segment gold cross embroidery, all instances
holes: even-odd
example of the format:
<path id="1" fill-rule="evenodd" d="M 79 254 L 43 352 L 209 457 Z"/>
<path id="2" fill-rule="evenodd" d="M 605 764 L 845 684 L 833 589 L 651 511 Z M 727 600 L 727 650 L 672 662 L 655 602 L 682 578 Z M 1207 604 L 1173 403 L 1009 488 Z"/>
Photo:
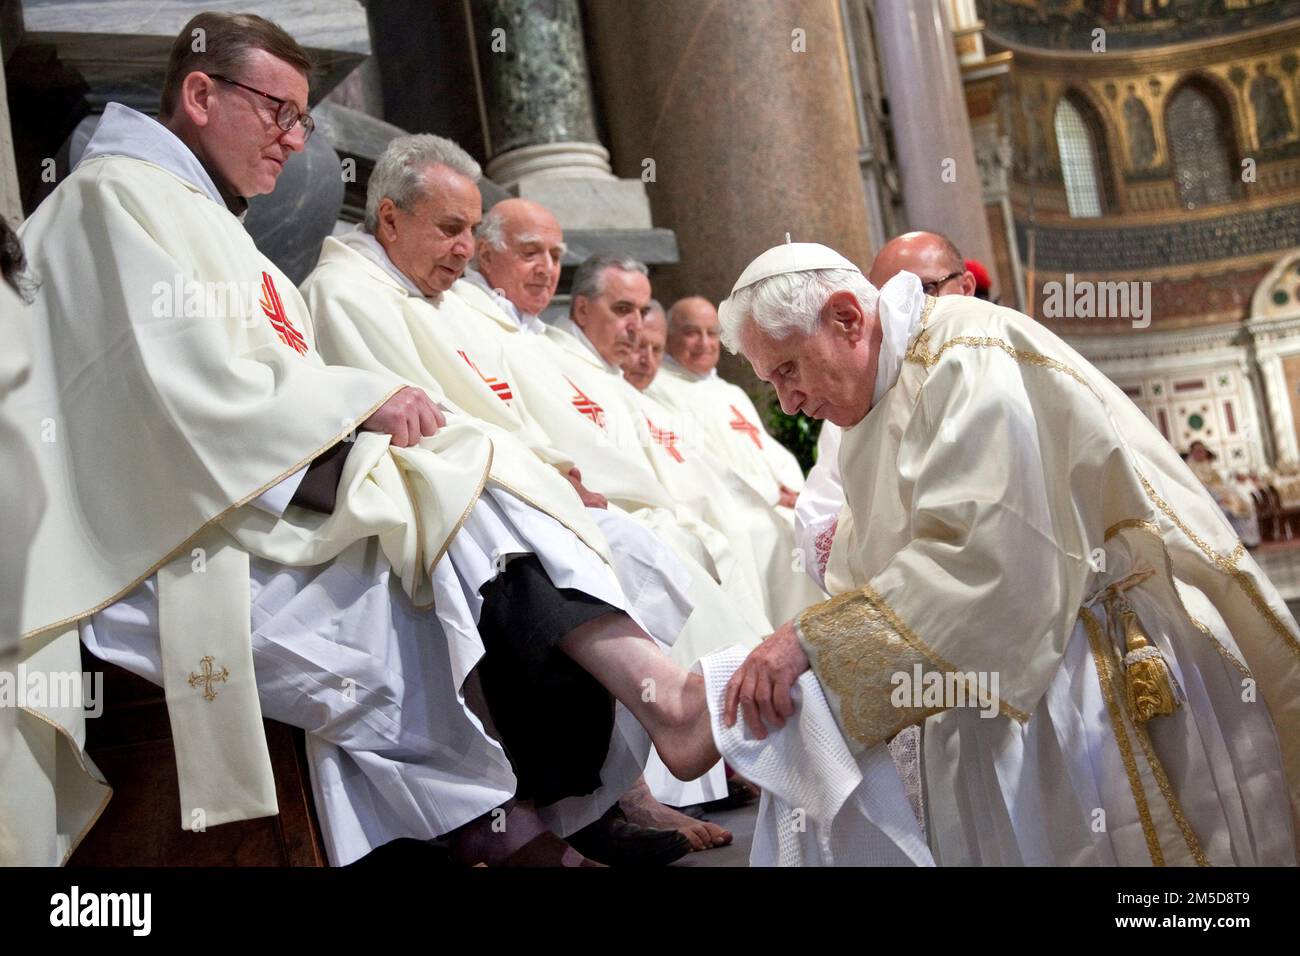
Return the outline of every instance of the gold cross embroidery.
<path id="1" fill-rule="evenodd" d="M 191 673 L 188 678 L 189 685 L 193 688 L 197 688 L 201 683 L 204 687 L 204 698 L 209 701 L 215 700 L 217 693 L 211 688 L 214 681 L 228 682 L 229 670 L 223 666 L 219 672 L 213 670 L 214 657 L 206 656 L 201 659 L 202 674 Z"/>

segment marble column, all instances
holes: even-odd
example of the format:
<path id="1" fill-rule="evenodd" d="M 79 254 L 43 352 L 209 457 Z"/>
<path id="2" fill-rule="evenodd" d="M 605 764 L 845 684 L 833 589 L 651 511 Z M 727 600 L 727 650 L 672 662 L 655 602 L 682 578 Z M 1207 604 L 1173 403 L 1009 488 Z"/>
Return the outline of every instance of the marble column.
<path id="1" fill-rule="evenodd" d="M 488 176 L 512 193 L 541 202 L 552 211 L 565 229 L 648 229 L 651 225 L 650 208 L 640 179 L 619 180 L 612 174 L 609 154 L 598 138 L 578 0 L 483 0 L 474 6 L 475 47 L 488 128 Z"/>
<path id="2" fill-rule="evenodd" d="M 1271 353 L 1259 357 L 1258 362 L 1269 412 L 1269 422 L 1271 426 L 1275 463 L 1300 460 L 1300 446 L 1297 442 L 1296 431 L 1281 354 Z"/>
<path id="3" fill-rule="evenodd" d="M 859 141 L 847 55 L 837 0 L 786 0 L 763 3 L 701 3 L 696 0 L 660 0 L 656 3 L 628 4 L 618 0 L 587 0 L 588 26 L 598 101 L 607 123 L 618 174 L 645 175 L 655 221 L 676 231 L 682 261 L 655 274 L 655 295 L 666 303 L 686 294 L 700 294 L 716 301 L 726 296 L 746 263 L 790 233 L 795 240 L 825 242 L 867 270 L 872 258 L 864 190 L 858 159 Z"/>
<path id="4" fill-rule="evenodd" d="M 942 232 L 954 241 L 965 257 L 978 259 L 992 267 L 994 260 L 960 71 L 943 0 L 891 0 L 876 5 L 877 30 L 906 215 L 910 228 Z"/>
<path id="5" fill-rule="evenodd" d="M 983 22 L 979 20 L 974 0 L 946 0 L 956 53 L 961 64 L 978 63 L 984 60 L 985 56 L 982 38 Z"/>

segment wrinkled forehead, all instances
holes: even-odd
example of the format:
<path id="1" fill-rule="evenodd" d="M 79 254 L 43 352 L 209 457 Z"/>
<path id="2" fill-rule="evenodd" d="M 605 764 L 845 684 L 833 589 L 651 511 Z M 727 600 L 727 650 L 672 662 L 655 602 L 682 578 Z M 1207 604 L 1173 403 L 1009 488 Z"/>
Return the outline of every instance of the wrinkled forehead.
<path id="1" fill-rule="evenodd" d="M 507 242 L 512 246 L 520 246 L 538 244 L 547 247 L 564 246 L 563 232 L 553 217 L 546 215 L 524 213 L 510 216 L 504 224 Z"/>
<path id="2" fill-rule="evenodd" d="M 602 294 L 598 297 L 605 299 L 611 305 L 623 301 L 631 303 L 639 310 L 648 307 L 651 296 L 651 287 L 648 277 L 636 271 L 627 271 L 611 266 L 604 270 L 601 279 Z"/>

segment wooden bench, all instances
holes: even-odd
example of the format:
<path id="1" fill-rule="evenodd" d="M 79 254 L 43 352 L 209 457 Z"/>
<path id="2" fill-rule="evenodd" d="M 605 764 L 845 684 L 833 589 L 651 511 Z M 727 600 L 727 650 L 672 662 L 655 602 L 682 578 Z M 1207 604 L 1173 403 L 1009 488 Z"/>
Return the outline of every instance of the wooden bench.
<path id="1" fill-rule="evenodd" d="M 115 790 L 108 807 L 69 860 L 69 866 L 327 866 L 327 860 L 314 808 L 303 731 L 269 719 L 264 721 L 277 790 L 278 816 L 227 824 L 199 833 L 182 830 L 176 765 L 163 689 L 114 665 L 87 658 L 87 670 L 102 670 L 104 710 L 100 717 L 87 720 L 87 751 Z"/>

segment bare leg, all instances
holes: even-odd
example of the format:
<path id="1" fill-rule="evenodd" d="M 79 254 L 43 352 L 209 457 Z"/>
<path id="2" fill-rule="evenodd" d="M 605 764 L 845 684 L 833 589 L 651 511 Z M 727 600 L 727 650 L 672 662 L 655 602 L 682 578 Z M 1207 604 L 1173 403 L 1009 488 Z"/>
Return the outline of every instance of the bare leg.
<path id="1" fill-rule="evenodd" d="M 728 830 L 714 823 L 693 818 L 656 800 L 642 776 L 620 799 L 620 805 L 629 821 L 638 825 L 666 829 L 675 829 L 684 834 L 691 843 L 693 852 L 729 845 L 734 837 Z"/>
<path id="2" fill-rule="evenodd" d="M 713 742 L 703 677 L 690 673 L 669 659 L 631 619 L 620 612 L 597 617 L 572 631 L 559 641 L 559 648 L 591 674 L 633 714 L 649 734 L 666 767 L 681 780 L 693 780 L 707 771 L 721 758 Z"/>

